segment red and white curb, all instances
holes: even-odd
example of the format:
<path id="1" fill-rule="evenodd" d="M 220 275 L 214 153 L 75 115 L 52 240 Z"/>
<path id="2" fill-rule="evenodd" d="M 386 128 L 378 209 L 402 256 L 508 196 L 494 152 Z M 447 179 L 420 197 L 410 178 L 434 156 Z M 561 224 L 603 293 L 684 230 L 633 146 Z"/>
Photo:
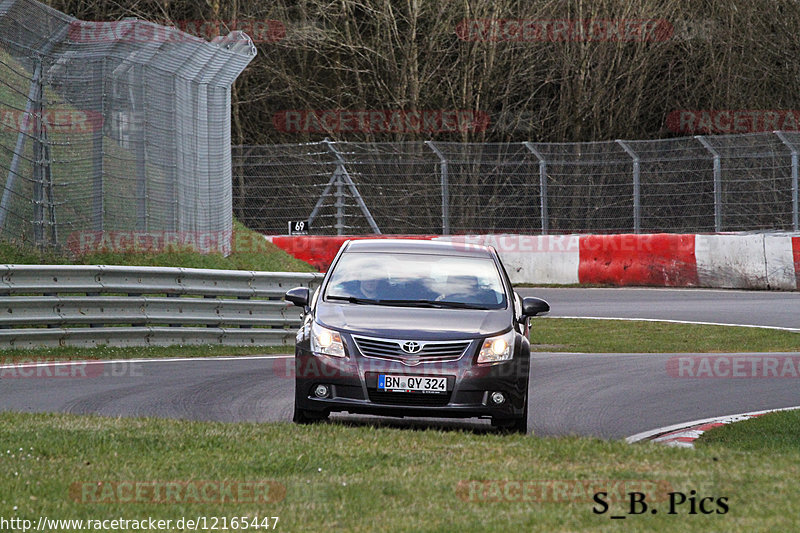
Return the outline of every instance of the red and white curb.
<path id="1" fill-rule="evenodd" d="M 627 443 L 633 443 L 645 440 L 662 443 L 669 446 L 693 448 L 695 440 L 708 430 L 728 424 L 745 420 L 769 413 L 782 411 L 797 410 L 800 406 L 759 411 L 704 419 L 658 428 L 630 436 L 625 439 Z"/>

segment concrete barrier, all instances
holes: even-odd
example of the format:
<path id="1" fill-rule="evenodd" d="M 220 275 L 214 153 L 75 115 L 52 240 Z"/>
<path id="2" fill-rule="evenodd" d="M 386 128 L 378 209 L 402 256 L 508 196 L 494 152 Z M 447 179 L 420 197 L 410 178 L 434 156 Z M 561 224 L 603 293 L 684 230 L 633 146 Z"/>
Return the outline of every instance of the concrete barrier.
<path id="1" fill-rule="evenodd" d="M 792 250 L 792 240 L 791 236 L 757 234 L 731 234 L 727 235 L 696 235 L 695 245 L 697 266 L 700 285 L 708 287 L 793 290 L 798 287 Z"/>
<path id="2" fill-rule="evenodd" d="M 670 287 L 695 286 L 699 284 L 697 266 L 695 260 L 695 235 L 669 234 L 637 235 L 625 234 L 623 235 L 589 235 L 580 237 L 580 263 L 579 278 L 581 283 L 648 286 L 666 286 Z"/>
<path id="3" fill-rule="evenodd" d="M 793 259 L 796 281 L 796 286 L 799 291 L 800 289 L 800 237 L 792 237 Z"/>
<path id="4" fill-rule="evenodd" d="M 579 284 L 579 237 L 575 235 L 539 236 L 508 234 L 488 235 L 454 236 L 438 237 L 434 240 L 444 240 L 458 243 L 475 244 L 494 247 L 501 256 L 512 283 L 531 283 L 530 279 L 537 279 L 535 283 L 550 284 Z"/>
<path id="5" fill-rule="evenodd" d="M 800 290 L 800 237 L 772 234 L 672 234 L 568 235 L 538 236 L 508 234 L 447 236 L 364 236 L 344 237 L 308 236 L 267 236 L 269 240 L 294 256 L 309 263 L 323 271 L 329 267 L 342 243 L 347 239 L 378 238 L 421 238 L 493 246 L 501 256 L 513 283 L 550 284 L 604 284 L 624 286 L 703 287 L 784 290 Z"/>

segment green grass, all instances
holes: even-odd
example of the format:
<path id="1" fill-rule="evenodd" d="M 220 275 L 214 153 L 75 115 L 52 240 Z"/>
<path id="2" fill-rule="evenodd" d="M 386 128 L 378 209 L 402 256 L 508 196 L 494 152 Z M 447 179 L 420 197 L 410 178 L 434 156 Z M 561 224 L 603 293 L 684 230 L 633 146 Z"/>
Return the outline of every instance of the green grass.
<path id="1" fill-rule="evenodd" d="M 742 452 L 724 444 L 709 444 L 692 451 L 649 444 L 631 445 L 588 438 L 544 438 L 436 430 L 377 428 L 369 425 L 330 423 L 301 428 L 287 423 L 246 424 L 197 423 L 175 420 L 109 419 L 89 416 L 0 413 L 0 517 L 51 518 L 159 518 L 210 516 L 280 516 L 278 531 L 593 531 L 626 528 L 633 531 L 792 531 L 800 527 L 800 515 L 796 512 L 796 484 L 800 474 L 800 449 L 788 448 L 778 452 Z M 81 499 L 82 483 L 202 481 L 254 482 L 273 481 L 285 487 L 285 496 L 278 503 L 85 503 Z M 612 514 L 624 514 L 629 506 L 609 495 L 610 508 L 603 516 L 592 513 L 594 490 L 643 490 L 658 514 L 629 515 L 625 521 L 610 520 Z M 727 498 L 730 511 L 725 514 L 690 515 L 688 504 L 678 507 L 679 514 L 669 515 L 665 492 L 695 490 L 700 497 Z M 512 492 L 508 499 L 500 493 L 470 492 L 463 484 L 470 481 L 530 481 L 536 487 L 556 489 L 556 493 Z M 500 495 L 500 502 L 486 496 Z"/>
<path id="2" fill-rule="evenodd" d="M 103 345 L 89 348 L 66 347 L 25 349 L 0 350 L 0 364 L 9 363 L 13 361 L 36 360 L 103 360 L 178 357 L 203 357 L 293 353 L 293 348 L 285 346 L 233 346 L 211 345 L 177 345 L 165 347 L 156 346 L 134 347 L 136 346 L 116 347 Z"/>
<path id="3" fill-rule="evenodd" d="M 215 269 L 267 271 L 276 272 L 315 272 L 315 269 L 306 263 L 295 258 L 263 238 L 261 234 L 248 229 L 238 221 L 234 221 L 234 230 L 232 240 L 232 253 L 226 257 L 219 253 L 201 254 L 191 249 L 168 249 L 162 252 L 138 252 L 122 253 L 103 251 L 77 256 L 44 252 L 18 242 L 0 242 L 0 263 L 9 264 L 63 264 L 153 266 L 162 266 Z"/>
<path id="4" fill-rule="evenodd" d="M 719 445 L 746 453 L 750 452 L 767 453 L 785 453 L 800 452 L 800 410 L 771 413 L 740 422 L 719 427 L 704 433 L 694 444 L 701 446 L 710 446 Z"/>
<path id="5" fill-rule="evenodd" d="M 547 318 L 531 320 L 531 350 L 538 351 L 605 353 L 630 353 L 634 352 L 655 353 L 773 352 L 778 351 L 800 351 L 800 333 L 795 332 L 757 328 L 669 323 L 665 322 L 572 319 Z"/>

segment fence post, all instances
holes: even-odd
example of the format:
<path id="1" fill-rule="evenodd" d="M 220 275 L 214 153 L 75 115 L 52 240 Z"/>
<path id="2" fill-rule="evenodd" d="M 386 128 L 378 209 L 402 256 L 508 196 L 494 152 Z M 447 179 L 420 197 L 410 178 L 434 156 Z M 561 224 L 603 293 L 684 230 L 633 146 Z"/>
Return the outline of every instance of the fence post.
<path id="1" fill-rule="evenodd" d="M 104 135 L 103 128 L 94 128 L 92 139 L 92 228 L 96 231 L 104 231 Z M 101 97 L 99 102 L 92 111 L 99 113 L 105 120 L 106 116 L 105 63 L 105 57 L 100 62 L 96 61 L 91 66 L 94 81 L 101 87 Z"/>
<path id="2" fill-rule="evenodd" d="M 713 157 L 714 200 L 715 232 L 722 232 L 722 196 L 721 173 L 721 164 L 719 152 L 714 149 L 703 136 L 698 135 L 694 137 L 700 142 Z"/>
<path id="3" fill-rule="evenodd" d="M 337 168 L 334 174 L 335 176 L 335 185 L 336 189 L 334 194 L 335 198 L 336 218 L 335 227 L 339 236 L 343 235 L 345 226 L 344 221 L 345 217 L 344 206 L 344 196 L 342 175 L 341 173 L 342 165 L 340 164 Z"/>
<path id="4" fill-rule="evenodd" d="M 345 165 L 345 161 L 341 154 L 336 150 L 331 141 L 326 138 L 323 142 L 327 145 L 328 149 L 334 154 L 339 163 L 335 174 L 336 178 L 336 187 L 337 227 L 337 234 L 342 236 L 344 214 L 343 191 L 344 185 L 347 185 L 350 191 L 368 222 L 374 234 L 381 234 L 380 230 L 348 172 Z"/>
<path id="5" fill-rule="evenodd" d="M 24 152 L 24 145 L 27 137 L 26 132 L 20 131 L 17 136 L 17 139 L 3 193 L 0 203 L 0 231 L 5 229 L 6 216 L 11 208 L 12 195 L 14 191 L 20 160 L 23 156 Z M 41 61 L 36 60 L 35 65 L 34 72 L 29 91 L 26 106 L 23 116 L 27 118 L 31 116 L 34 104 L 37 98 L 37 93 L 42 85 L 40 81 L 42 68 Z"/>
<path id="6" fill-rule="evenodd" d="M 441 194 L 442 229 L 442 235 L 450 235 L 449 220 L 449 190 L 448 167 L 447 160 L 438 148 L 434 145 L 433 141 L 428 140 L 424 143 L 440 158 L 440 172 Z"/>
<path id="7" fill-rule="evenodd" d="M 539 151 L 529 142 L 524 142 L 523 145 L 532 153 L 536 156 L 539 162 L 539 178 L 541 231 L 542 235 L 547 235 L 549 231 L 548 200 L 547 197 L 547 164 L 545 159 Z"/>
<path id="8" fill-rule="evenodd" d="M 633 213 L 634 233 L 637 234 L 641 233 L 641 206 L 640 183 L 640 160 L 637 154 L 629 146 L 625 141 L 617 139 L 617 142 L 633 160 Z"/>
<path id="9" fill-rule="evenodd" d="M 148 79 L 146 67 L 142 65 L 136 65 L 137 77 L 139 81 L 138 86 L 134 88 L 135 94 L 134 101 L 141 116 L 141 125 L 137 130 L 136 144 L 133 150 L 135 154 L 136 196 L 136 230 L 143 231 L 148 231 L 147 210 L 147 182 L 146 169 L 147 157 L 146 153 L 147 137 L 148 132 L 146 127 L 147 123 L 146 106 L 147 99 L 146 88 Z"/>
<path id="10" fill-rule="evenodd" d="M 792 175 L 791 179 L 792 197 L 792 223 L 793 231 L 798 232 L 800 229 L 798 222 L 798 150 L 788 139 L 783 132 L 777 131 L 775 133 L 783 143 L 791 152 Z"/>
<path id="11" fill-rule="evenodd" d="M 34 243 L 38 248 L 44 248 L 44 205 L 45 201 L 44 186 L 44 131 L 45 123 L 43 115 L 44 109 L 41 76 L 37 76 L 34 81 L 38 84 L 32 109 L 32 116 L 30 122 L 33 126 L 32 142 L 33 156 L 33 225 Z M 42 72 L 42 62 L 40 57 L 36 59 L 36 70 Z"/>

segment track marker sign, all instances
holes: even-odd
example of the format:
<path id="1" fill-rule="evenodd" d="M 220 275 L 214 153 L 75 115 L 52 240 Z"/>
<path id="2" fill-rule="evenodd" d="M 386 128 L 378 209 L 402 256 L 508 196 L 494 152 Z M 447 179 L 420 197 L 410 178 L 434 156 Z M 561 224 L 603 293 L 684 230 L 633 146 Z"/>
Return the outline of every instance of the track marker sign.
<path id="1" fill-rule="evenodd" d="M 310 228 L 310 223 L 306 220 L 302 220 L 298 221 L 288 221 L 288 235 L 308 235 Z"/>

